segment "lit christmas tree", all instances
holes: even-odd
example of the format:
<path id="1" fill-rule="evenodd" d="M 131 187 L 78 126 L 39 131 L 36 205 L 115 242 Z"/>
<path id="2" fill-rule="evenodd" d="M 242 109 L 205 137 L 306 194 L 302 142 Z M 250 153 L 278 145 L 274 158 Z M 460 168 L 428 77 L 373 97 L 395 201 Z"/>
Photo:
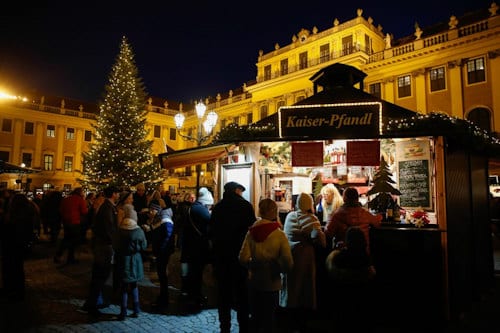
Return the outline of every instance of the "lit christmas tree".
<path id="1" fill-rule="evenodd" d="M 145 108 L 146 102 L 146 93 L 142 81 L 138 76 L 138 70 L 135 64 L 133 52 L 125 37 L 123 37 L 120 47 L 120 51 L 110 73 L 108 83 L 105 87 L 104 101 L 99 104 L 100 111 L 96 123 L 92 125 L 95 131 L 94 141 L 90 145 L 88 152 L 83 153 L 83 177 L 81 183 L 85 186 L 98 189 L 108 185 L 113 185 L 124 188 L 132 186 L 142 182 L 150 186 L 161 182 L 159 166 L 154 162 L 152 152 L 152 141 L 146 139 L 149 131 L 145 128 L 147 112 Z"/>
<path id="2" fill-rule="evenodd" d="M 377 194 L 378 195 L 368 203 L 368 207 L 378 212 L 385 213 L 387 209 L 395 210 L 397 209 L 399 213 L 399 206 L 398 207 L 397 202 L 393 197 L 393 195 L 399 196 L 402 193 L 392 185 L 396 183 L 392 178 L 393 176 L 385 159 L 382 156 L 380 160 L 380 165 L 377 171 L 374 176 L 374 185 L 367 193 L 368 197 L 369 196 Z M 399 214 L 397 215 L 399 218 Z"/>

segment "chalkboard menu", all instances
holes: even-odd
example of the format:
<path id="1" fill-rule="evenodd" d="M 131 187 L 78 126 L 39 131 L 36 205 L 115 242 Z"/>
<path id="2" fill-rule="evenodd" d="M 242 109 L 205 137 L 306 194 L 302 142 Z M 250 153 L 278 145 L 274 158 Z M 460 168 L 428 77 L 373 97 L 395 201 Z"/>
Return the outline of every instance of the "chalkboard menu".
<path id="1" fill-rule="evenodd" d="M 427 208 L 431 207 L 430 197 L 429 174 L 429 160 L 426 159 L 422 160 L 413 160 L 399 161 L 399 189 L 401 193 L 400 200 L 400 205 L 403 207 L 418 207 Z"/>

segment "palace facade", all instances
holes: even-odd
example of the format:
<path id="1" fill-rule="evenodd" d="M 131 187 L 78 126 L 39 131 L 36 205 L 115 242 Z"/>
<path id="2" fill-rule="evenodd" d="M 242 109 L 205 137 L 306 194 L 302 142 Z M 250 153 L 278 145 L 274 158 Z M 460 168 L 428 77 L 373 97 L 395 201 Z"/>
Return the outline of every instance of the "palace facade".
<path id="1" fill-rule="evenodd" d="M 472 121 L 482 129 L 496 134 L 500 133 L 500 37 L 500 18 L 497 5 L 493 2 L 489 8 L 482 8 L 458 17 L 452 16 L 429 27 L 421 27 L 415 24 L 415 29 L 410 35 L 396 40 L 370 17 L 364 17 L 362 9 L 357 10 L 353 19 L 343 22 L 334 19 L 330 28 L 320 32 L 316 27 L 299 29 L 292 37 L 289 45 L 277 45 L 269 52 L 259 51 L 256 68 L 256 79 L 232 90 L 207 98 L 208 111 L 216 111 L 219 117 L 215 132 L 231 123 L 242 125 L 253 123 L 274 113 L 282 106 L 291 105 L 313 94 L 313 86 L 309 78 L 323 67 L 338 63 L 354 66 L 367 74 L 363 89 L 367 92 L 387 101 L 423 114 L 437 112 Z M 43 190 L 54 188 L 69 190 L 79 185 L 77 181 L 82 169 L 82 154 L 93 139 L 92 124 L 96 119 L 97 106 L 65 98 L 41 96 L 28 96 L 26 100 L 0 100 L 0 160 L 34 169 L 36 173 L 0 174 L 0 188 Z M 149 112 L 147 122 L 153 144 L 154 157 L 169 150 L 180 150 L 194 147 L 196 143 L 183 140 L 176 130 L 174 116 L 181 111 L 186 115 L 185 129 L 188 134 L 196 136 L 198 121 L 193 106 L 150 96 L 145 106 Z M 201 185 L 209 186 L 213 180 L 210 164 L 198 165 L 195 160 L 190 164 L 174 170 L 165 170 L 165 189 L 193 188 L 198 171 L 201 175 Z"/>

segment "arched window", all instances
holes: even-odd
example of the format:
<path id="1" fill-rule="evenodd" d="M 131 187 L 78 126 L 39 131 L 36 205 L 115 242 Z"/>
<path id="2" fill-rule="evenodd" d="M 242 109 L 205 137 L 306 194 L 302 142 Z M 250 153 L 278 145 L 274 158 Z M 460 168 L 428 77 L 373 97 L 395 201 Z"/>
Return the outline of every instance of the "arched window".
<path id="1" fill-rule="evenodd" d="M 470 111 L 467 116 L 467 120 L 471 121 L 473 123 L 480 128 L 489 132 L 491 132 L 491 122 L 490 113 L 488 109 L 484 108 L 477 108 Z"/>

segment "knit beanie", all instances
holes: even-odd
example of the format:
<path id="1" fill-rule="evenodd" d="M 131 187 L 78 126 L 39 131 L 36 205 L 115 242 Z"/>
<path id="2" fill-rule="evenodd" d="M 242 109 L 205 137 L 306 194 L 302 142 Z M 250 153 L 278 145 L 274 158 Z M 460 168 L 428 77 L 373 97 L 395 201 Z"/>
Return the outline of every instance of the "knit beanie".
<path id="1" fill-rule="evenodd" d="M 305 212 L 314 212 L 314 203 L 313 199 L 311 195 L 304 192 L 301 192 L 297 198 L 296 205 L 296 206 L 300 211 Z"/>
<path id="2" fill-rule="evenodd" d="M 162 211 L 162 209 L 160 205 L 155 203 L 151 203 L 149 206 L 149 208 L 157 212 L 158 213 Z"/>

